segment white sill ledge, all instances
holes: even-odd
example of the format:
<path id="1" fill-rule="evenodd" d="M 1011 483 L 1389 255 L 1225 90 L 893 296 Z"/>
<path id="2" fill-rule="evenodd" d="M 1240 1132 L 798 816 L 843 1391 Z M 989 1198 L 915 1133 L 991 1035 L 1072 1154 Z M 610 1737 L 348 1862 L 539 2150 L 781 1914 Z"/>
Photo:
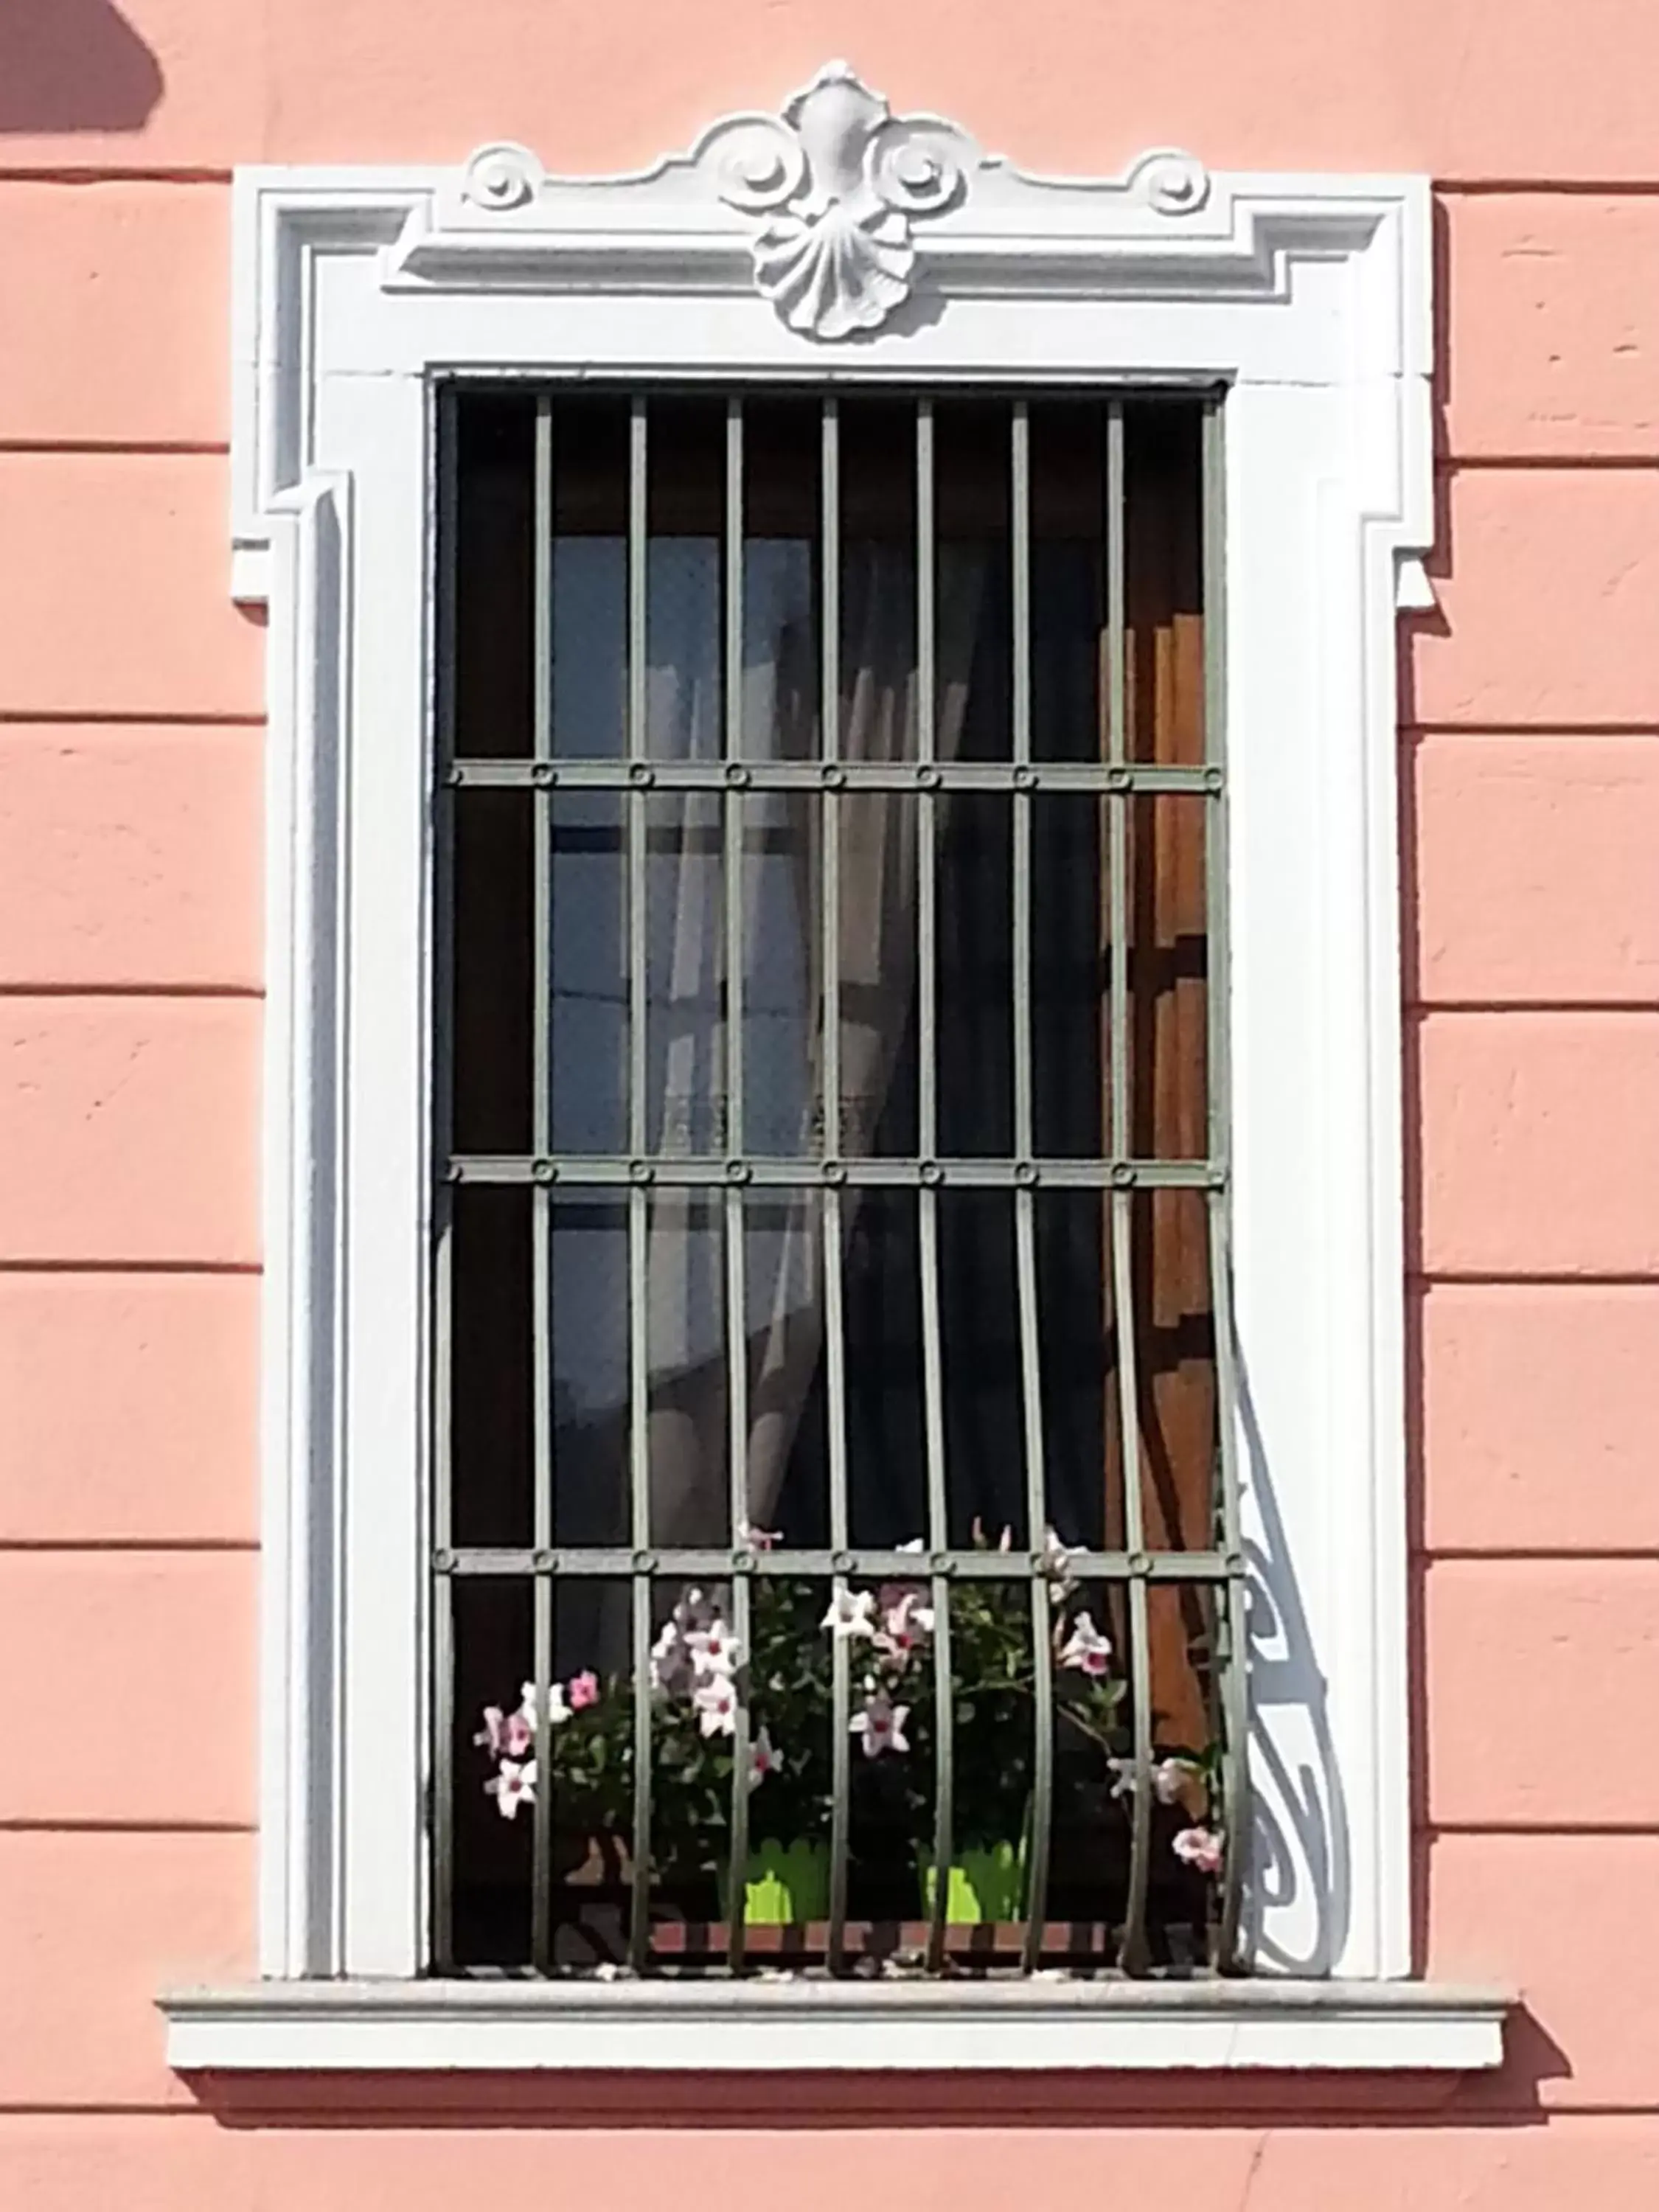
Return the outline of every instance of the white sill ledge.
<path id="1" fill-rule="evenodd" d="M 1508 1998 L 1494 1991 L 1413 1982 L 1302 1981 L 1072 1982 L 1060 1979 L 974 1985 L 763 1981 L 734 1984 L 275 1981 L 226 1990 L 180 1990 L 162 1996 L 170 2066 L 180 2071 L 615 2070 L 690 2071 L 1207 2069 L 1472 2070 L 1499 2065 Z"/>

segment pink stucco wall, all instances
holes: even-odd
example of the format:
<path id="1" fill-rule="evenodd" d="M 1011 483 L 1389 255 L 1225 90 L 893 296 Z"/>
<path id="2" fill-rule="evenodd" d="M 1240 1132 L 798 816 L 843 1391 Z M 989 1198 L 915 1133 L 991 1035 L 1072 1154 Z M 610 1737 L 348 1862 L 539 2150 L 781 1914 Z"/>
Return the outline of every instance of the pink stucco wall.
<path id="1" fill-rule="evenodd" d="M 1126 2198 L 1289 2212 L 1642 2208 L 1659 2202 L 1659 140 L 1652 114 L 1659 24 L 1650 0 L 1194 0 L 1173 11 L 1133 0 L 7 0 L 0 9 L 0 2202 L 12 2212 L 172 2212 L 540 2200 L 622 2206 L 712 2191 L 730 2212 L 877 2197 L 960 2212 Z M 1527 2002 L 1500 2078 L 1459 2086 L 1155 2081 L 623 2087 L 285 2092 L 282 2108 L 211 2113 L 163 2066 L 156 1987 L 246 1972 L 252 1939 L 261 632 L 226 597 L 228 169 L 242 160 L 457 159 L 483 137 L 522 137 L 559 167 L 622 167 L 682 143 L 710 112 L 777 96 L 842 51 L 899 101 L 943 110 L 1035 167 L 1108 172 L 1146 143 L 1187 143 L 1213 164 L 1426 169 L 1440 185 L 1442 611 L 1404 648 L 1413 1443 L 1422 1965 L 1521 1986 Z"/>

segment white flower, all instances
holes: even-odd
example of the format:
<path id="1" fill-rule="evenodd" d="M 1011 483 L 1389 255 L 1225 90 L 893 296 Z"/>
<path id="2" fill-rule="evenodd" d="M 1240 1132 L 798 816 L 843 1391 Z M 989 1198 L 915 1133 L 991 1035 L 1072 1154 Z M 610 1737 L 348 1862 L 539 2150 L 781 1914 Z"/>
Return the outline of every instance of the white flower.
<path id="1" fill-rule="evenodd" d="M 876 1632 L 874 1625 L 875 1599 L 872 1592 L 843 1589 L 836 1593 L 819 1626 L 840 1637 L 873 1638 Z"/>
<path id="2" fill-rule="evenodd" d="M 1195 1762 L 1178 1756 L 1169 1756 L 1152 1765 L 1149 1777 L 1158 1802 L 1169 1807 L 1180 1802 L 1183 1787 L 1202 1771 Z M 1116 1799 L 1132 1795 L 1135 1789 L 1136 1763 L 1133 1758 L 1110 1758 L 1107 1763 L 1115 1777 L 1110 1795 Z"/>
<path id="3" fill-rule="evenodd" d="M 769 1552 L 782 1541 L 782 1530 L 767 1530 L 757 1527 L 744 1520 L 738 1523 L 737 1541 L 740 1547 L 759 1552 Z"/>
<path id="4" fill-rule="evenodd" d="M 1071 1571 L 1071 1561 L 1080 1553 L 1081 1547 L 1068 1547 L 1051 1526 L 1045 1530 L 1045 1540 L 1042 1556 L 1043 1571 L 1049 1579 L 1051 1602 L 1059 1604 L 1079 1586 Z"/>
<path id="5" fill-rule="evenodd" d="M 556 1727 L 568 1721 L 571 1716 L 562 1684 L 556 1681 L 549 1688 L 549 1723 Z M 521 1684 L 521 1705 L 519 1716 L 533 1733 L 537 1726 L 537 1711 L 538 1705 L 536 1686 L 530 1681 Z"/>
<path id="6" fill-rule="evenodd" d="M 687 1589 L 673 1608 L 672 1618 L 673 1625 L 683 1634 L 706 1627 L 717 1610 L 699 1587 Z"/>
<path id="7" fill-rule="evenodd" d="M 1061 1668 L 1073 1668 L 1097 1680 L 1107 1674 L 1111 1650 L 1110 1640 L 1097 1629 L 1088 1611 L 1078 1613 L 1072 1624 L 1072 1633 L 1057 1655 Z"/>
<path id="8" fill-rule="evenodd" d="M 710 1673 L 700 1680 L 692 1694 L 691 1703 L 697 1713 L 701 1733 L 706 1737 L 734 1735 L 739 1701 L 736 1686 L 729 1674 Z"/>
<path id="9" fill-rule="evenodd" d="M 1179 1802 L 1183 1787 L 1200 1772 L 1194 1761 L 1172 1755 L 1156 1764 L 1152 1771 L 1152 1786 L 1158 1802 L 1167 1806 Z"/>
<path id="10" fill-rule="evenodd" d="M 926 1547 L 925 1539 L 919 1536 L 912 1540 L 908 1540 L 895 1547 L 899 1552 L 910 1554 L 921 1554 Z"/>
<path id="11" fill-rule="evenodd" d="M 1182 1862 L 1209 1875 L 1219 1875 L 1224 1863 L 1224 1838 L 1221 1832 L 1194 1827 L 1181 1832 L 1172 1839 L 1172 1850 Z"/>
<path id="12" fill-rule="evenodd" d="M 690 1674 L 690 1658 L 684 1634 L 672 1618 L 665 1623 L 652 1647 L 650 1656 L 652 1687 L 659 1695 L 673 1694 L 684 1686 Z"/>
<path id="13" fill-rule="evenodd" d="M 933 1607 L 925 1602 L 922 1591 L 915 1586 L 890 1584 L 883 1586 L 878 1600 L 883 1622 L 874 1638 L 878 1648 L 902 1666 L 933 1632 L 935 1618 Z"/>
<path id="14" fill-rule="evenodd" d="M 534 1741 L 534 1728 L 521 1711 L 506 1715 L 501 1708 L 491 1705 L 483 1709 L 481 1716 L 484 1727 L 472 1737 L 473 1744 L 488 1748 L 493 1756 L 521 1759 Z"/>
<path id="15" fill-rule="evenodd" d="M 751 1790 L 770 1774 L 779 1771 L 783 1762 L 773 1748 L 767 1729 L 763 1725 L 753 1738 L 750 1747 L 750 1787 Z"/>
<path id="16" fill-rule="evenodd" d="M 884 1692 L 878 1692 L 867 1696 L 862 1711 L 852 1720 L 849 1732 L 860 1736 L 865 1756 L 873 1759 L 884 1751 L 905 1753 L 910 1748 L 903 1730 L 910 1709 L 908 1705 L 894 1705 Z"/>
<path id="17" fill-rule="evenodd" d="M 684 1638 L 695 1672 L 699 1680 L 714 1674 L 732 1674 L 742 1663 L 744 1654 L 740 1642 L 726 1623 L 716 1614 L 702 1627 L 691 1629 Z"/>
<path id="18" fill-rule="evenodd" d="M 483 1784 L 485 1792 L 495 1796 L 501 1818 L 515 1820 L 520 1803 L 534 1804 L 536 1799 L 537 1763 L 532 1759 L 524 1763 L 505 1759 L 501 1763 L 499 1772 Z"/>

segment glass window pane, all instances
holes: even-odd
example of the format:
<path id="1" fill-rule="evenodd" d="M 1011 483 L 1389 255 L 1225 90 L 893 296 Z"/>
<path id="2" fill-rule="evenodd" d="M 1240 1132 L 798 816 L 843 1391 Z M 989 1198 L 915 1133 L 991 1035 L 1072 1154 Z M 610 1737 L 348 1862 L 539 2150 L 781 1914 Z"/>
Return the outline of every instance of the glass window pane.
<path id="1" fill-rule="evenodd" d="M 916 1194 L 914 1191 L 849 1188 L 842 1194 L 844 1235 L 843 1284 L 846 1338 L 847 1427 L 850 1528 L 854 1544 L 888 1546 L 910 1540 L 927 1528 L 921 1325 L 920 1264 Z"/>
<path id="2" fill-rule="evenodd" d="M 1009 536 L 1011 490 L 1011 408 L 1007 402 L 942 398 L 935 404 L 937 753 L 941 759 L 1008 760 L 1012 744 L 1012 608 Z"/>
<path id="3" fill-rule="evenodd" d="M 653 399 L 647 410 L 647 483 L 646 750 L 653 757 L 682 760 L 718 759 L 724 750 L 723 616 L 726 406 L 723 398 Z"/>
<path id="4" fill-rule="evenodd" d="M 626 1145 L 629 1030 L 626 844 L 623 799 L 619 793 L 568 791 L 554 792 L 548 803 L 551 843 L 551 983 L 550 1102 L 552 1147 L 560 1153 L 619 1153 Z"/>
<path id="5" fill-rule="evenodd" d="M 823 795 L 811 790 L 791 790 L 731 794 L 726 804 L 740 811 L 744 874 L 743 1083 L 743 1148 L 746 1154 L 786 1158 L 812 1157 L 821 1150 L 822 1124 L 819 1078 L 822 1033 Z"/>
<path id="6" fill-rule="evenodd" d="M 714 792 L 652 793 L 647 801 L 647 1091 L 645 1115 L 649 1149 L 665 1154 L 708 1156 L 722 1152 L 727 1142 L 725 999 L 726 951 L 721 795 Z"/>
<path id="7" fill-rule="evenodd" d="M 821 593 L 819 532 L 821 464 L 820 407 L 816 400 L 747 400 L 744 409 L 744 530 L 742 750 L 754 759 L 809 760 L 817 754 L 820 714 L 819 613 Z"/>
<path id="8" fill-rule="evenodd" d="M 527 757 L 532 750 L 535 398 L 524 392 L 462 394 L 455 410 L 456 495 L 453 641 L 456 751 L 462 756 Z"/>
<path id="9" fill-rule="evenodd" d="M 914 759 L 915 750 L 915 437 L 914 405 L 905 401 L 849 398 L 840 403 L 841 568 L 840 599 L 841 755 L 847 761 L 868 762 Z"/>
<path id="10" fill-rule="evenodd" d="M 723 1192 L 659 1188 L 650 1195 L 645 1281 L 634 1286 L 645 1311 L 648 1376 L 648 1426 L 653 1541 L 663 1545 L 726 1545 L 731 1540 Z"/>
<path id="11" fill-rule="evenodd" d="M 626 729 L 628 433 L 628 402 L 616 395 L 560 395 L 553 407 L 554 538 L 552 550 L 552 752 L 558 757 L 617 757 L 624 750 Z"/>
<path id="12" fill-rule="evenodd" d="M 453 1150 L 464 1153 L 519 1153 L 531 1149 L 534 803 L 525 790 L 468 787 L 453 793 L 453 992 L 451 1035 Z"/>
<path id="13" fill-rule="evenodd" d="M 451 1243 L 451 1372 L 452 1539 L 457 1546 L 514 1546 L 532 1541 L 532 1392 L 530 1192 L 526 1187 L 467 1183 L 453 1189 Z"/>
<path id="14" fill-rule="evenodd" d="M 1032 640 L 1031 696 L 1033 758 L 1090 763 L 1105 757 L 1105 492 L 1104 409 L 1099 401 L 1035 403 L 1030 409 Z"/>
<path id="15" fill-rule="evenodd" d="M 551 1368 L 556 1541 L 564 1546 L 617 1544 L 627 1540 L 630 1526 L 629 1468 L 628 1224 L 626 1200 L 609 1193 L 556 1191 L 551 1196 Z"/>
<path id="16" fill-rule="evenodd" d="M 939 1149 L 942 1153 L 985 1157 L 1006 1156 L 1013 1146 L 1012 830 L 1010 800 L 1001 793 L 957 791 L 937 799 L 937 1028 L 935 1039 Z"/>
<path id="17" fill-rule="evenodd" d="M 1190 765 L 1204 760 L 1204 659 L 1202 602 L 1201 411 L 1196 407 L 1149 403 L 1125 407 L 1126 678 L 1129 696 L 1128 751 L 1133 759 Z"/>
<path id="18" fill-rule="evenodd" d="M 1130 1149 L 1139 1158 L 1155 1160 L 1198 1159 L 1207 1154 L 1208 921 L 1206 898 L 1206 842 L 1209 800 L 1200 796 L 1139 794 L 1127 801 L 1129 878 L 1128 920 Z"/>

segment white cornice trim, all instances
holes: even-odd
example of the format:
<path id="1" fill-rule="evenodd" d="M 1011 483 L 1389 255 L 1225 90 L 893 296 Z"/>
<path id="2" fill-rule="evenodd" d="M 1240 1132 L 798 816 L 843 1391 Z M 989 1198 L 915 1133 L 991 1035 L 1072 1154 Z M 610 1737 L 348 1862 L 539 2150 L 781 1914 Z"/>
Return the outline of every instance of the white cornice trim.
<path id="1" fill-rule="evenodd" d="M 1488 1990 L 1407 1983 L 1300 1982 L 1070 1982 L 1059 1979 L 948 1987 L 912 1983 L 544 1984 L 308 1982 L 163 1996 L 169 2064 L 181 2071 L 597 2070 L 694 2071 L 1184 2069 L 1479 2070 L 1500 2064 L 1507 1997 Z"/>

